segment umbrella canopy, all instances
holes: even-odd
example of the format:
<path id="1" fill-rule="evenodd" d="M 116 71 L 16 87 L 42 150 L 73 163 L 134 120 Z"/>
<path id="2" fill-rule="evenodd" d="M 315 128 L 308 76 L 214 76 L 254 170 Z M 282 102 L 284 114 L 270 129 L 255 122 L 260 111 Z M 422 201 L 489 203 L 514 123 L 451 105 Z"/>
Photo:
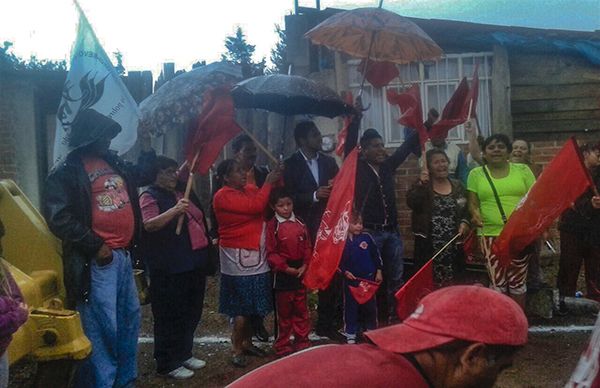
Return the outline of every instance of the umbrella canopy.
<path id="1" fill-rule="evenodd" d="M 177 76 L 163 85 L 154 93 L 140 103 L 141 118 L 140 125 L 149 129 L 153 135 L 158 136 L 169 130 L 188 129 L 195 124 L 202 109 L 202 101 L 204 93 L 209 89 L 214 89 L 220 86 L 234 84 L 242 78 L 241 67 L 223 62 L 216 62 L 211 64 L 197 68 L 191 71 Z"/>
<path id="2" fill-rule="evenodd" d="M 326 86 L 306 78 L 292 75 L 274 74 L 255 77 L 243 81 L 234 86 L 232 94 L 236 108 L 248 108 L 261 109 L 286 115 L 310 114 L 332 118 L 340 115 L 353 113 L 354 108 L 350 105 L 346 104 L 333 90 Z"/>
<path id="3" fill-rule="evenodd" d="M 381 62 L 386 61 L 403 64 L 415 61 L 420 61 L 436 59 L 442 55 L 443 51 L 423 30 L 410 20 L 395 13 L 379 8 L 359 8 L 338 13 L 328 18 L 305 34 L 313 43 L 326 46 L 330 49 L 344 52 L 354 57 L 365 58 Z"/>

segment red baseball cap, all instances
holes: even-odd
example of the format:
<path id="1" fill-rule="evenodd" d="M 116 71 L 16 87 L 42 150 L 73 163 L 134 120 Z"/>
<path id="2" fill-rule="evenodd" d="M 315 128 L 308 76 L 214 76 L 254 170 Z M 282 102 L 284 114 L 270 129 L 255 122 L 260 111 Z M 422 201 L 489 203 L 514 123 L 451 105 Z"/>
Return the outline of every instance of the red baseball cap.
<path id="1" fill-rule="evenodd" d="M 520 346 L 527 342 L 528 324 L 526 317 L 519 305 L 508 297 L 498 292 L 479 286 L 453 286 L 440 289 L 429 294 L 421 300 L 416 310 L 402 323 L 364 333 L 379 348 L 396 353 L 410 353 L 433 348 L 457 340 L 462 340 L 487 344 Z"/>

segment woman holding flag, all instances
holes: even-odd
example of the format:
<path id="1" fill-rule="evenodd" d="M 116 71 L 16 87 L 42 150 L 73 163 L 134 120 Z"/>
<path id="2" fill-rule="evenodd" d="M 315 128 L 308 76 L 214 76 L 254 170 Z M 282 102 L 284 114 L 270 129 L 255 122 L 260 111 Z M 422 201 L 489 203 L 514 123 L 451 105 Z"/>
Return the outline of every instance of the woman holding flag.
<path id="1" fill-rule="evenodd" d="M 502 266 L 496 256 L 492 251 L 492 245 L 501 232 L 508 219 L 535 181 L 535 177 L 527 165 L 509 162 L 509 156 L 512 149 L 512 145 L 508 137 L 502 134 L 494 134 L 485 140 L 483 146 L 483 154 L 486 164 L 471 171 L 468 178 L 467 188 L 468 192 L 468 204 L 472 219 L 472 224 L 478 228 L 481 249 L 486 261 L 491 288 L 507 294 L 524 308 L 525 304 L 526 280 L 530 250 L 526 249 L 519 255 L 513 258 L 507 267 Z"/>
<path id="2" fill-rule="evenodd" d="M 419 180 L 407 191 L 407 204 L 412 210 L 412 227 L 415 238 L 415 264 L 419 269 L 439 250 L 458 233 L 465 237 L 470 227 L 465 189 L 460 181 L 449 178 L 449 159 L 445 152 L 439 149 L 430 149 L 425 156 L 427 169 L 422 170 Z M 433 264 L 434 281 L 437 287 L 448 286 L 454 282 L 455 274 L 460 268 L 457 258 L 460 253 L 455 243 L 435 258 Z"/>

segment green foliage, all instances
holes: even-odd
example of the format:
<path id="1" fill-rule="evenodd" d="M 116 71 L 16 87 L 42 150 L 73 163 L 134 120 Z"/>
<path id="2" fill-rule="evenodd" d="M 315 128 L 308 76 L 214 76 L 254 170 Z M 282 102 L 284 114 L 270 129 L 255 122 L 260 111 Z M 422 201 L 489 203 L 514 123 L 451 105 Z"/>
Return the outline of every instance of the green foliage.
<path id="1" fill-rule="evenodd" d="M 264 74 L 266 63 L 265 57 L 258 62 L 254 62 L 253 58 L 255 50 L 255 46 L 248 43 L 240 26 L 236 30 L 235 35 L 226 37 L 225 42 L 226 53 L 222 55 L 221 60 L 240 65 L 242 69 L 242 75 L 246 78 Z"/>
<path id="2" fill-rule="evenodd" d="M 26 61 L 14 54 L 11 50 L 13 43 L 5 40 L 2 47 L 0 47 L 0 70 L 30 70 L 39 71 L 43 70 L 48 71 L 66 71 L 66 61 L 39 60 L 34 54 Z"/>
<path id="3" fill-rule="evenodd" d="M 277 73 L 286 74 L 288 73 L 289 63 L 287 59 L 287 36 L 285 30 L 282 29 L 280 25 L 276 24 L 275 27 L 275 31 L 278 37 L 278 40 L 275 46 L 271 51 L 271 55 L 270 58 L 272 65 L 267 71 L 268 73 L 273 74 Z"/>

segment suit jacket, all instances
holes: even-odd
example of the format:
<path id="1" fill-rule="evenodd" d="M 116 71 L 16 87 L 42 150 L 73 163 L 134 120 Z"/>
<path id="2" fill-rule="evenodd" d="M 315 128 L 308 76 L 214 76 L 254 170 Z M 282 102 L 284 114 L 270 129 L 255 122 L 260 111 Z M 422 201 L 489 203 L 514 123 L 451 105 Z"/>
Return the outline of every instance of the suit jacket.
<path id="1" fill-rule="evenodd" d="M 317 161 L 319 172 L 319 182 L 316 182 L 303 155 L 298 150 L 285 161 L 284 182 L 286 189 L 291 193 L 294 204 L 294 212 L 298 216 L 306 223 L 309 233 L 313 242 L 319 227 L 320 221 L 326 207 L 327 202 L 325 199 L 314 203 L 313 196 L 318 187 L 323 186 L 327 186 L 330 180 L 334 178 L 339 169 L 335 159 L 320 152 Z"/>

